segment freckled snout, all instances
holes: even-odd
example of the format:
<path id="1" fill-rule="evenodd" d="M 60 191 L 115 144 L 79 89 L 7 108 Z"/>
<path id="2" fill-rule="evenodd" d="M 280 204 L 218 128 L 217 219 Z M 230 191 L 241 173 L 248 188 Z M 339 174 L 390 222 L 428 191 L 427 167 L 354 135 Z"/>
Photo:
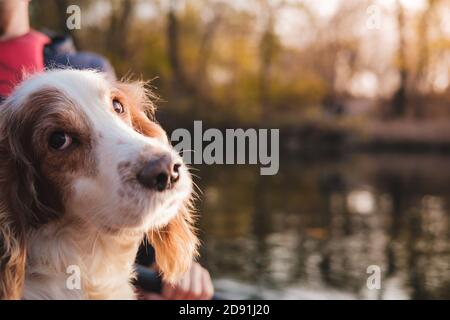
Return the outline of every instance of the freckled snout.
<path id="1" fill-rule="evenodd" d="M 170 189 L 174 186 L 179 179 L 179 170 L 181 166 L 181 162 L 174 162 L 170 154 L 165 154 L 157 158 L 147 162 L 143 167 L 137 174 L 137 179 L 142 186 L 149 189 L 153 189 L 158 191 L 162 191 Z"/>

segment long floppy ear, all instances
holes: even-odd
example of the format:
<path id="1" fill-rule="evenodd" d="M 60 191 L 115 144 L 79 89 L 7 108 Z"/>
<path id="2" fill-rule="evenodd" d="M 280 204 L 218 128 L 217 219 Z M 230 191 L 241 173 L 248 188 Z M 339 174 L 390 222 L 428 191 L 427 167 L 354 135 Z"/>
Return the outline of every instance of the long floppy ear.
<path id="1" fill-rule="evenodd" d="M 33 150 L 31 139 L 33 125 L 37 113 L 32 111 L 46 104 L 45 96 L 42 91 L 37 95 L 30 96 L 19 107 L 13 98 L 7 99 L 0 107 L 0 299 L 21 299 L 25 273 L 26 247 L 26 233 L 29 228 L 38 226 L 49 221 L 57 218 L 62 210 L 59 198 L 57 190 L 45 179 L 39 174 Z"/>
<path id="2" fill-rule="evenodd" d="M 25 273 L 25 266 L 26 254 L 23 228 L 12 219 L 7 209 L 3 208 L 3 203 L 0 212 L 0 299 L 20 299 L 22 295 L 22 291 Z"/>
<path id="3" fill-rule="evenodd" d="M 199 242 L 195 232 L 194 224 L 195 220 L 191 200 L 188 200 L 182 207 L 174 218 L 165 226 L 157 230 L 149 230 L 148 238 L 155 250 L 156 258 L 156 263 L 163 276 L 164 279 L 170 282 L 174 282 L 189 269 L 190 265 L 198 255 L 198 249 Z M 135 130 L 146 136 L 158 138 L 169 144 L 166 133 L 155 121 L 151 121 L 147 115 L 153 116 L 154 108 L 149 96 L 149 92 L 144 88 L 143 83 L 139 82 L 133 83 L 125 83 L 120 84 L 120 90 L 126 94 L 130 104 L 131 121 Z"/>
<path id="4" fill-rule="evenodd" d="M 6 136 L 3 124 L 6 119 L 2 119 L 0 125 L 0 222 L 0 299 L 20 299 L 22 294 L 22 289 L 24 281 L 26 253 L 25 236 L 25 227 L 24 222 L 20 215 L 14 214 L 10 199 L 12 184 L 11 160 L 11 155 L 8 136 Z M 4 115 L 3 111 L 0 116 Z"/>
<path id="5" fill-rule="evenodd" d="M 157 266 L 166 281 L 173 283 L 177 281 L 189 268 L 194 260 L 198 255 L 198 240 L 193 226 L 194 220 L 191 210 L 184 206 L 178 213 L 174 219 L 170 221 L 168 225 L 159 230 L 149 232 L 149 240 L 155 249 L 156 261 Z"/>

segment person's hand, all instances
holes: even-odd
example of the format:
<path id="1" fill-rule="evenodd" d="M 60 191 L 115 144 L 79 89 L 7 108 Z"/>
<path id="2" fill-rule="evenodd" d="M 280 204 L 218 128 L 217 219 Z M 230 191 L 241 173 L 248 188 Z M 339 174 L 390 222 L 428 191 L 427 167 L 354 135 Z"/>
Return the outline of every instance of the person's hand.
<path id="1" fill-rule="evenodd" d="M 211 299 L 214 293 L 214 290 L 211 278 L 209 272 L 198 263 L 194 262 L 189 270 L 176 284 L 172 285 L 163 281 L 161 294 L 158 294 L 139 292 L 139 299 L 152 300 L 207 300 Z"/>
<path id="2" fill-rule="evenodd" d="M 208 300 L 212 298 L 214 291 L 213 286 L 209 272 L 198 263 L 194 262 L 188 272 L 174 285 L 163 282 L 162 295 L 163 298 L 169 300 Z"/>

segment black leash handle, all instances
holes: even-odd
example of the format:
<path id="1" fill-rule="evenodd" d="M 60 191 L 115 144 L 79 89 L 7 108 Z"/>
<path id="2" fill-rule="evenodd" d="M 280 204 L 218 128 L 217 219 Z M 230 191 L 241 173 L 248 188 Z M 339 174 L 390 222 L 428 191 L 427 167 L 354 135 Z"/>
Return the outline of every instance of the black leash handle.
<path id="1" fill-rule="evenodd" d="M 162 289 L 162 280 L 158 272 L 155 271 L 141 265 L 137 264 L 135 266 L 137 276 L 136 280 L 134 284 L 146 291 L 154 293 L 161 293 Z"/>

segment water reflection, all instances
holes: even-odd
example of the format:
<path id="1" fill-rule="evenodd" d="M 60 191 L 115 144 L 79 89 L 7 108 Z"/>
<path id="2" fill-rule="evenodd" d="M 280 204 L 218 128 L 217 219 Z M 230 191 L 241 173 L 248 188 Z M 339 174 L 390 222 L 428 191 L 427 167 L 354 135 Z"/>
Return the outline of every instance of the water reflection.
<path id="1" fill-rule="evenodd" d="M 198 175 L 202 177 L 198 182 L 204 191 L 203 201 L 200 205 L 202 238 L 205 244 L 202 259 L 214 276 L 218 290 L 225 296 L 233 298 L 317 298 L 321 299 L 336 298 L 417 299 L 450 298 L 450 245 L 449 240 L 450 158 L 438 156 L 381 156 L 353 155 L 344 159 L 304 162 L 294 159 L 282 161 L 279 174 L 272 177 L 260 176 L 257 167 L 229 166 L 201 167 Z M 369 265 L 378 265 L 382 271 L 381 290 L 368 290 L 366 285 L 367 275 L 366 270 Z"/>

